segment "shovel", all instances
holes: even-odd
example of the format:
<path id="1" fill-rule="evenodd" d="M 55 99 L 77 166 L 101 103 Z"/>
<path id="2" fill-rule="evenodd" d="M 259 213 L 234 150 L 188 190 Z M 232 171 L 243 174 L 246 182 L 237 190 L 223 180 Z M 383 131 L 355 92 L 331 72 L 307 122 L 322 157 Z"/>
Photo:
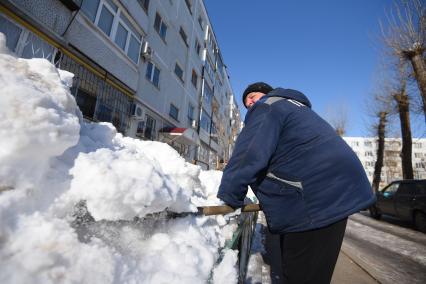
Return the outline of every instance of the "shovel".
<path id="1" fill-rule="evenodd" d="M 231 207 L 227 205 L 221 205 L 217 206 L 206 206 L 198 207 L 198 212 L 194 212 L 193 214 L 200 215 L 209 216 L 213 215 L 228 214 L 233 212 L 236 210 Z M 246 204 L 248 205 L 244 205 L 241 209 L 241 212 L 256 212 L 261 211 L 259 204 Z"/>
<path id="2" fill-rule="evenodd" d="M 178 213 L 169 211 L 165 211 L 153 213 L 144 216 L 140 218 L 136 217 L 131 221 L 127 220 L 111 221 L 102 220 L 100 221 L 106 223 L 111 222 L 131 223 L 145 221 L 165 220 L 170 219 L 189 216 L 207 216 L 218 215 L 223 214 L 223 215 L 231 213 L 236 210 L 227 205 L 218 205 L 216 206 L 203 206 L 197 207 L 198 211 L 196 212 L 184 212 Z M 77 203 L 74 209 L 73 217 L 75 218 L 72 224 L 76 227 L 96 222 L 94 218 L 91 215 L 87 208 L 85 199 Z M 241 207 L 241 212 L 256 212 L 261 211 L 259 204 L 248 204 Z"/>

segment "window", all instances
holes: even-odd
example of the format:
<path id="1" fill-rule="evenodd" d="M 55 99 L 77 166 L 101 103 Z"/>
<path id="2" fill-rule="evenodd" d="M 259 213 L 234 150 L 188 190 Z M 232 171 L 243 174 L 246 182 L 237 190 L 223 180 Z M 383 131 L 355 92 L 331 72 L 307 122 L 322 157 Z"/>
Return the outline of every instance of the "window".
<path id="1" fill-rule="evenodd" d="M 131 35 L 129 44 L 127 54 L 135 63 L 138 63 L 139 57 L 140 52 L 141 42 L 132 35 Z"/>
<path id="2" fill-rule="evenodd" d="M 159 87 L 159 82 L 160 70 L 151 62 L 149 62 L 147 66 L 146 75 L 145 77 L 157 87 Z"/>
<path id="3" fill-rule="evenodd" d="M 198 18 L 198 22 L 202 30 L 204 30 L 204 25 L 203 20 L 201 14 Z"/>
<path id="4" fill-rule="evenodd" d="M 176 120 L 177 121 L 179 121 L 178 118 L 179 109 L 174 105 L 172 104 L 170 104 L 169 116 Z"/>
<path id="5" fill-rule="evenodd" d="M 194 106 L 190 104 L 188 106 L 188 115 L 187 113 L 188 121 L 188 125 L 191 126 L 192 126 L 192 125 L 194 118 Z"/>
<path id="6" fill-rule="evenodd" d="M 368 152 L 365 152 L 365 156 L 368 157 L 372 157 L 373 155 L 374 154 L 370 151 L 366 151 Z"/>
<path id="7" fill-rule="evenodd" d="M 371 167 L 375 166 L 375 162 L 372 162 L 369 161 L 365 162 L 365 164 L 366 167 Z"/>
<path id="8" fill-rule="evenodd" d="M 195 43 L 195 50 L 198 56 L 201 56 L 201 46 L 198 40 L 196 38 Z"/>
<path id="9" fill-rule="evenodd" d="M 401 183 L 399 188 L 398 190 L 398 194 L 401 195 L 414 195 L 416 191 L 416 184 L 414 183 Z"/>
<path id="10" fill-rule="evenodd" d="M 213 82 L 214 74 L 213 64 L 211 62 L 210 57 L 209 59 L 208 55 L 205 63 L 205 69 L 207 73 L 207 75 L 208 73 Z"/>
<path id="11" fill-rule="evenodd" d="M 120 48 L 124 50 L 125 50 L 128 33 L 127 29 L 120 23 L 119 22 L 116 33 L 115 41 Z"/>
<path id="12" fill-rule="evenodd" d="M 22 32 L 22 29 L 16 25 L 0 15 L 0 32 L 1 32 L 5 35 L 6 39 L 6 45 L 11 51 L 15 52 L 16 46 L 17 48 L 18 41 Z"/>
<path id="13" fill-rule="evenodd" d="M 212 122 L 211 125 L 211 131 L 210 136 L 212 140 L 216 142 L 218 141 L 217 136 L 218 136 L 217 134 L 217 130 L 216 126 L 214 122 Z"/>
<path id="14" fill-rule="evenodd" d="M 138 0 L 138 2 L 147 14 L 148 10 L 150 1 L 148 0 Z"/>
<path id="15" fill-rule="evenodd" d="M 213 51 L 214 52 L 216 53 L 217 48 L 216 43 L 215 43 L 213 34 L 211 30 L 211 28 L 208 32 L 208 33 L 207 37 L 208 35 L 207 42 L 208 42 L 210 46 Z"/>
<path id="16" fill-rule="evenodd" d="M 154 29 L 157 31 L 161 38 L 165 41 L 166 39 L 167 27 L 163 21 L 161 17 L 157 12 L 154 24 Z"/>
<path id="17" fill-rule="evenodd" d="M 103 5 L 102 8 L 101 13 L 98 20 L 98 24 L 97 24 L 102 31 L 109 36 L 110 36 L 111 31 L 115 13 L 106 5 Z"/>
<path id="18" fill-rule="evenodd" d="M 351 143 L 353 147 L 359 146 L 359 142 L 355 141 Z"/>
<path id="19" fill-rule="evenodd" d="M 421 163 L 415 163 L 415 168 L 419 169 L 422 168 L 423 168 L 423 164 Z"/>
<path id="20" fill-rule="evenodd" d="M 422 148 L 422 143 L 415 143 L 414 145 L 414 149 L 415 148 L 419 149 Z"/>
<path id="21" fill-rule="evenodd" d="M 213 95 L 213 91 L 211 87 L 205 81 L 204 96 L 204 107 L 210 110 L 212 103 Z"/>
<path id="22" fill-rule="evenodd" d="M 107 35 L 111 38 L 114 43 L 134 62 L 138 65 L 141 42 L 141 36 L 122 12 L 111 0 L 105 0 L 103 1 L 95 0 L 93 1 L 84 1 L 81 8 L 85 15 Z"/>
<path id="23" fill-rule="evenodd" d="M 179 32 L 179 33 L 186 46 L 188 47 L 188 43 L 187 36 L 185 32 L 181 26 Z"/>
<path id="24" fill-rule="evenodd" d="M 125 14 L 120 14 L 117 30 L 115 34 L 115 41 L 120 48 L 127 54 L 132 61 L 138 64 L 141 45 L 141 35 L 135 30 L 130 22 L 124 15 Z"/>
<path id="25" fill-rule="evenodd" d="M 395 183 L 382 190 L 382 194 L 383 193 L 385 197 L 389 197 L 395 194 L 397 191 L 399 187 L 399 184 L 397 183 Z"/>
<path id="26" fill-rule="evenodd" d="M 224 76 L 223 72 L 224 66 L 221 56 L 218 56 L 217 63 L 217 70 L 219 70 L 219 74 L 220 73 L 223 78 Z M 221 84 L 220 81 L 219 84 Z"/>
<path id="27" fill-rule="evenodd" d="M 76 89 L 74 86 L 71 90 L 71 92 L 76 95 L 74 95 L 78 106 L 82 113 L 84 117 L 92 118 L 94 117 L 97 98 L 96 95 L 85 91 L 81 89 Z M 99 113 L 102 113 L 102 109 L 99 109 Z"/>
<path id="28" fill-rule="evenodd" d="M 39 37 L 34 34 L 30 32 L 28 32 L 28 36 L 24 43 L 24 47 L 22 51 L 21 57 L 26 58 L 44 58 L 50 61 L 52 61 L 52 57 L 55 51 L 55 49 L 50 45 Z"/>
<path id="29" fill-rule="evenodd" d="M 6 38 L 6 46 L 19 57 L 28 58 L 44 58 L 52 62 L 56 51 L 56 49 L 48 43 L 36 35 L 29 31 L 20 27 L 12 21 L 5 17 L 0 14 L 0 32 L 4 34 Z"/>
<path id="30" fill-rule="evenodd" d="M 95 22 L 95 20 L 99 4 L 99 0 L 94 0 L 92 1 L 83 1 L 82 4 L 81 9 L 92 22 Z"/>
<path id="31" fill-rule="evenodd" d="M 181 67 L 176 63 L 175 66 L 174 72 L 182 82 L 184 82 L 183 77 L 183 71 Z"/>
<path id="32" fill-rule="evenodd" d="M 191 15 L 192 15 L 192 3 L 191 2 L 193 1 L 189 0 L 185 0 L 186 5 Z"/>
<path id="33" fill-rule="evenodd" d="M 371 147 L 372 146 L 372 142 L 370 141 L 364 141 L 364 146 Z"/>
<path id="34" fill-rule="evenodd" d="M 138 135 L 136 136 L 142 135 L 144 134 L 145 126 L 145 121 L 139 121 L 137 125 L 136 135 Z"/>
<path id="35" fill-rule="evenodd" d="M 192 76 L 191 81 L 194 87 L 197 88 L 198 79 L 198 75 L 194 69 L 192 71 Z"/>
<path id="36" fill-rule="evenodd" d="M 414 156 L 415 154 L 415 158 L 422 158 L 422 153 L 415 153 Z"/>
<path id="37" fill-rule="evenodd" d="M 202 110 L 201 120 L 200 123 L 200 127 L 206 131 L 206 132 L 210 133 L 211 121 L 211 119 L 209 115 L 208 116 L 204 110 Z"/>
<path id="38" fill-rule="evenodd" d="M 152 140 L 156 139 L 155 138 L 155 129 L 156 123 L 155 119 L 148 115 L 145 116 L 146 125 L 144 134 L 145 138 Z"/>

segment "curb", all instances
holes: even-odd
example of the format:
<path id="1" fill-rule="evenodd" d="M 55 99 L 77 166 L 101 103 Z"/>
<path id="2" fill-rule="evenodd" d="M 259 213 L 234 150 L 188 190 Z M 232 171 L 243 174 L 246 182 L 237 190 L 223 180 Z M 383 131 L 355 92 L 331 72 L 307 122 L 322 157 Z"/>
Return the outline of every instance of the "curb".
<path id="1" fill-rule="evenodd" d="M 361 269 L 373 279 L 378 283 L 383 283 L 378 280 L 378 279 L 379 278 L 374 275 L 374 270 L 373 270 L 360 258 L 355 254 L 351 254 L 350 251 L 351 249 L 348 247 L 343 243 L 341 249 L 341 253 L 342 253 L 352 261 Z"/>

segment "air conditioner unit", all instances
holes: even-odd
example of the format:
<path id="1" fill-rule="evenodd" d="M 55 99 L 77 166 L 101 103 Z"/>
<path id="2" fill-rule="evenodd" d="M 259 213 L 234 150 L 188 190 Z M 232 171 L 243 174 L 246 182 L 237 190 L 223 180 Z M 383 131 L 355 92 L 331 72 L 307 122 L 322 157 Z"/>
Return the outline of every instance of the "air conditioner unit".
<path id="1" fill-rule="evenodd" d="M 138 119 L 142 120 L 143 118 L 143 110 L 141 106 L 139 104 L 133 103 L 131 107 L 131 116 L 137 119 Z"/>
<path id="2" fill-rule="evenodd" d="M 147 41 L 144 41 L 141 48 L 141 57 L 146 60 L 149 60 L 151 58 L 152 54 L 152 50 Z"/>

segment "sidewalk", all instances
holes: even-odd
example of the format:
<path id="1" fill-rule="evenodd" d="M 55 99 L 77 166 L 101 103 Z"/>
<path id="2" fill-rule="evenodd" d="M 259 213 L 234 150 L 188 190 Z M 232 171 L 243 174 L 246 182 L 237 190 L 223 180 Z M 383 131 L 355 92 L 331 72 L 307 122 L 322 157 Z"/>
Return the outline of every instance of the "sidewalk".
<path id="1" fill-rule="evenodd" d="M 276 284 L 281 283 L 281 268 L 280 264 L 281 260 L 280 251 L 279 236 L 270 234 L 266 226 L 266 222 L 263 213 L 259 212 L 258 222 L 256 226 L 255 236 L 254 236 L 251 254 L 245 283 L 250 284 L 258 283 L 265 284 Z M 331 283 L 336 284 L 344 283 L 359 284 L 368 284 L 379 283 L 358 265 L 344 249 L 342 249 L 339 255 Z"/>

